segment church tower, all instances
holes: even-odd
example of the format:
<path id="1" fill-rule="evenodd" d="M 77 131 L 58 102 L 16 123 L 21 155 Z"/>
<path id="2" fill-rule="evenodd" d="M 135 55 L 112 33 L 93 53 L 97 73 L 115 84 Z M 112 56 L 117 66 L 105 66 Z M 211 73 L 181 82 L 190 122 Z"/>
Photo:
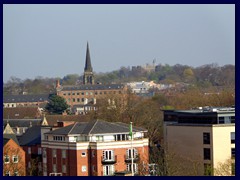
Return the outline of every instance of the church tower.
<path id="1" fill-rule="evenodd" d="M 88 42 L 87 45 L 86 58 L 85 65 L 83 79 L 83 84 L 87 85 L 90 84 L 94 84 L 94 76 L 92 71 L 93 71 L 91 64 L 90 54 Z"/>

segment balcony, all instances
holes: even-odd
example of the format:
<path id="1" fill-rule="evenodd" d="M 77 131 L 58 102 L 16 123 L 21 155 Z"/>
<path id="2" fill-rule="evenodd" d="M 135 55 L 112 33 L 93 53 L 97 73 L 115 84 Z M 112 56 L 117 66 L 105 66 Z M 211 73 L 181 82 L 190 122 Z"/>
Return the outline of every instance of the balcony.
<path id="1" fill-rule="evenodd" d="M 105 159 L 102 157 L 101 156 L 102 162 L 102 164 L 106 165 L 109 164 L 115 164 L 117 160 L 117 156 L 116 155 L 114 156 L 110 159 Z"/>
<path id="2" fill-rule="evenodd" d="M 124 155 L 125 159 L 125 163 L 131 163 L 132 162 L 132 158 L 126 155 Z M 133 162 L 136 163 L 139 161 L 139 156 L 138 155 L 134 157 L 133 158 Z"/>

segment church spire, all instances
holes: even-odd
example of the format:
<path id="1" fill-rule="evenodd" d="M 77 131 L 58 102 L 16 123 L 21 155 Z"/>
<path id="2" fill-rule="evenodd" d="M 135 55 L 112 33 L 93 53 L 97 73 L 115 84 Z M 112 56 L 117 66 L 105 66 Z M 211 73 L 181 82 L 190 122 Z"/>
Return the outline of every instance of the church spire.
<path id="1" fill-rule="evenodd" d="M 87 43 L 86 58 L 84 71 L 83 80 L 83 84 L 94 84 L 94 76 L 92 71 L 93 71 L 91 63 L 91 61 L 89 47 L 88 41 Z"/>
<path id="2" fill-rule="evenodd" d="M 85 66 L 84 71 L 92 72 L 91 60 L 90 56 L 89 45 L 87 41 L 87 43 L 86 58 Z"/>

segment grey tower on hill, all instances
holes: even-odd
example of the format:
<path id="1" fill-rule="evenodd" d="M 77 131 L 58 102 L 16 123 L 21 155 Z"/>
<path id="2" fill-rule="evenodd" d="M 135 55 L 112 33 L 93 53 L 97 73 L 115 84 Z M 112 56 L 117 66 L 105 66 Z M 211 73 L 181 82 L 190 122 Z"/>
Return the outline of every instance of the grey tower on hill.
<path id="1" fill-rule="evenodd" d="M 84 71 L 83 80 L 83 84 L 87 85 L 90 84 L 94 84 L 94 79 L 93 70 L 92 68 L 90 55 L 89 46 L 87 42 L 86 58 Z"/>

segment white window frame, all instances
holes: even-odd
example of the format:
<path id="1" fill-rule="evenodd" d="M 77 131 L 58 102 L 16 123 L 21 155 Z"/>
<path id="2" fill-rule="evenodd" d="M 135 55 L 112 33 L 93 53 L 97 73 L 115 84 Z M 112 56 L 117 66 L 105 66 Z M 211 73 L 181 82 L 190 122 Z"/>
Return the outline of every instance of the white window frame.
<path id="1" fill-rule="evenodd" d="M 5 164 L 9 164 L 10 162 L 10 156 L 9 155 L 5 155 L 4 158 L 4 162 Z M 5 160 L 8 159 L 8 161 Z"/>
<path id="2" fill-rule="evenodd" d="M 134 173 L 138 173 L 138 164 L 137 163 L 133 163 L 134 171 Z M 127 166 L 127 171 L 131 171 L 130 172 L 132 171 L 131 166 L 132 168 L 132 164 L 130 163 L 128 163 Z"/>
<path id="3" fill-rule="evenodd" d="M 81 156 L 84 157 L 86 157 L 86 152 L 84 151 L 85 152 L 81 152 Z"/>
<path id="4" fill-rule="evenodd" d="M 15 170 L 13 174 L 15 176 L 19 176 L 19 174 L 17 170 Z"/>
<path id="5" fill-rule="evenodd" d="M 28 147 L 28 154 L 31 154 L 31 147 Z"/>
<path id="6" fill-rule="evenodd" d="M 106 176 L 110 176 L 114 175 L 115 171 L 115 166 L 113 165 L 104 165 L 103 168 L 103 175 Z"/>
<path id="7" fill-rule="evenodd" d="M 103 150 L 103 160 L 106 161 L 111 161 L 115 160 L 114 153 L 114 151 L 112 150 Z"/>
<path id="8" fill-rule="evenodd" d="M 52 157 L 55 158 L 57 157 L 57 153 L 56 149 L 52 149 Z"/>
<path id="9" fill-rule="evenodd" d="M 5 174 L 5 176 L 11 176 L 10 171 L 6 171 Z"/>
<path id="10" fill-rule="evenodd" d="M 87 167 L 88 166 L 84 165 L 82 167 L 82 172 L 87 172 Z"/>
<path id="11" fill-rule="evenodd" d="M 14 163 L 18 163 L 19 159 L 17 155 L 13 155 L 12 158 L 12 162 Z M 16 157 L 16 162 L 15 160 Z"/>
<path id="12" fill-rule="evenodd" d="M 52 168 L 53 173 L 56 173 L 57 171 L 57 167 L 55 163 L 54 165 L 53 163 Z"/>
<path id="13" fill-rule="evenodd" d="M 66 149 L 62 149 L 62 158 L 65 159 L 66 157 Z"/>
<path id="14" fill-rule="evenodd" d="M 127 149 L 127 159 L 131 159 L 132 154 L 131 153 L 132 149 L 130 148 L 131 149 Z M 136 158 L 138 154 L 138 153 L 137 149 L 133 148 L 133 158 Z"/>
<path id="15" fill-rule="evenodd" d="M 66 165 L 62 165 L 62 173 L 66 173 Z"/>
<path id="16" fill-rule="evenodd" d="M 42 148 L 40 147 L 38 147 L 38 155 L 41 155 L 42 153 Z"/>

